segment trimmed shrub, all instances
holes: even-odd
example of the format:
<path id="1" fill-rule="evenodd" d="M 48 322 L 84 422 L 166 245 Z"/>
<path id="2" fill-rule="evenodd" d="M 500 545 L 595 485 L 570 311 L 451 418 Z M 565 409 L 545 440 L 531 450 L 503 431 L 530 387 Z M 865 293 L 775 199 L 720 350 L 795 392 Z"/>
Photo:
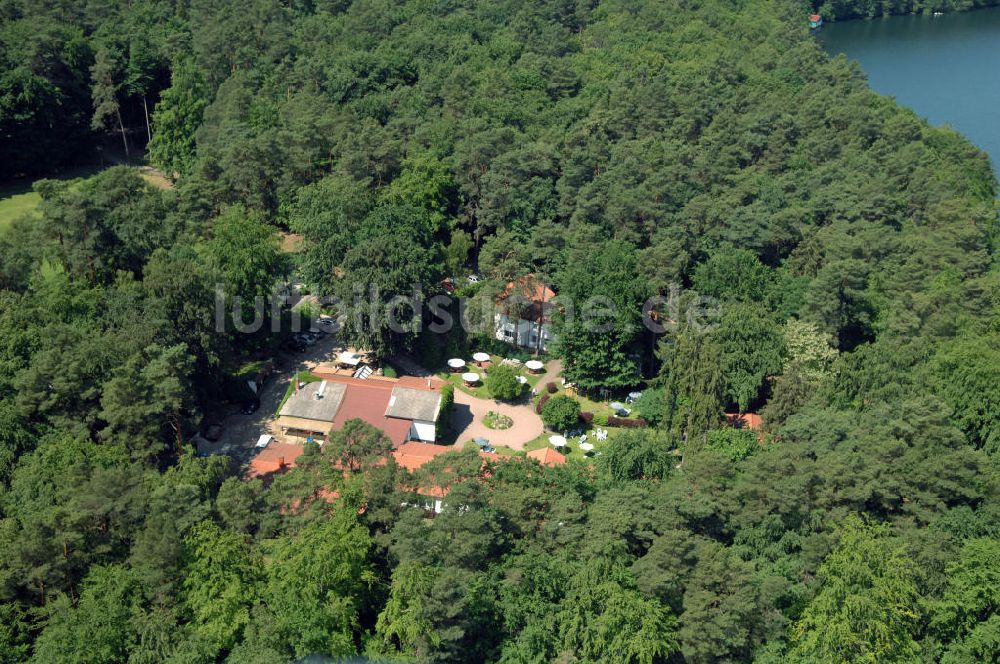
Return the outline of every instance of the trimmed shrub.
<path id="1" fill-rule="evenodd" d="M 546 389 L 549 394 L 554 394 L 557 392 L 558 388 L 555 382 L 550 381 L 546 385 Z"/>
<path id="2" fill-rule="evenodd" d="M 580 418 L 583 422 L 589 426 L 593 423 L 594 419 L 594 413 L 587 411 L 582 411 L 580 414 Z"/>
<path id="3" fill-rule="evenodd" d="M 607 418 L 607 426 L 629 428 L 648 427 L 648 422 L 644 419 L 620 418 L 618 417 L 612 416 Z"/>
<path id="4" fill-rule="evenodd" d="M 641 418 L 646 420 L 654 426 L 659 426 L 663 420 L 665 415 L 665 403 L 664 390 L 661 388 L 647 388 L 635 402 L 634 406 Z"/>
<path id="5" fill-rule="evenodd" d="M 551 429 L 557 431 L 565 430 L 576 426 L 580 419 L 580 407 L 579 402 L 565 395 L 557 395 L 548 400 L 542 408 L 541 415 L 544 423 Z"/>
<path id="6" fill-rule="evenodd" d="M 507 365 L 499 364 L 495 364 L 488 369 L 485 381 L 485 385 L 491 396 L 495 399 L 507 401 L 517 398 L 522 392 L 522 385 L 517 381 L 515 371 Z"/>
<path id="7" fill-rule="evenodd" d="M 550 399 L 550 395 L 546 394 L 539 399 L 536 405 L 535 409 L 537 414 L 542 414 L 542 409 L 545 403 Z"/>
<path id="8" fill-rule="evenodd" d="M 594 414 L 593 424 L 597 426 L 607 426 L 608 424 L 609 417 L 608 413 L 604 412 L 599 412 Z"/>

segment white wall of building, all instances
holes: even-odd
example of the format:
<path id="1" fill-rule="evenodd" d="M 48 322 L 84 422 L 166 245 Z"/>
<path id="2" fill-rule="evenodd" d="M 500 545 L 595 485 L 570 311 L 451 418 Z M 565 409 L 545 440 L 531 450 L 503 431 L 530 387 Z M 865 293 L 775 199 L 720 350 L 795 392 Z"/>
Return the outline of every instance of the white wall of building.
<path id="1" fill-rule="evenodd" d="M 495 318 L 496 328 L 496 339 L 533 350 L 539 348 L 545 352 L 553 338 L 550 325 L 544 322 L 540 328 L 541 344 L 538 343 L 539 325 L 535 322 L 522 319 L 515 320 L 500 312 Z"/>
<path id="2" fill-rule="evenodd" d="M 410 432 L 410 438 L 416 440 L 432 443 L 436 441 L 436 427 L 434 422 L 422 421 L 417 420 L 411 423 Z"/>

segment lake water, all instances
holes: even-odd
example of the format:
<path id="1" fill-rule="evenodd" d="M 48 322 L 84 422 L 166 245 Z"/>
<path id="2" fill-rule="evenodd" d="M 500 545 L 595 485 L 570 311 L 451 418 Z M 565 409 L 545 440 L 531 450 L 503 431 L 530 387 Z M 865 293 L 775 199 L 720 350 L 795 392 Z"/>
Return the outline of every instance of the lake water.
<path id="1" fill-rule="evenodd" d="M 869 78 L 871 89 L 892 97 L 935 125 L 949 124 L 990 155 L 997 171 L 1000 164 L 1000 7 L 982 10 L 938 16 L 900 16 L 882 19 L 849 21 L 826 24 L 816 33 L 825 49 L 833 55 L 842 53 L 859 62 Z"/>

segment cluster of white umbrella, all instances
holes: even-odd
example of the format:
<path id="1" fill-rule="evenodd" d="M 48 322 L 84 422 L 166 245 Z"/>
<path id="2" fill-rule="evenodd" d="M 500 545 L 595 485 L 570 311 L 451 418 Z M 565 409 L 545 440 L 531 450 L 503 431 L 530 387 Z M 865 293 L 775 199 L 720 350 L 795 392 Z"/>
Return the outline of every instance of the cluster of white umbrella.
<path id="1" fill-rule="evenodd" d="M 568 442 L 565 436 L 559 435 L 553 435 L 549 437 L 549 441 L 552 446 L 558 449 L 566 447 Z M 579 449 L 584 452 L 588 453 L 594 450 L 594 444 L 587 442 L 581 442 L 579 445 Z"/>

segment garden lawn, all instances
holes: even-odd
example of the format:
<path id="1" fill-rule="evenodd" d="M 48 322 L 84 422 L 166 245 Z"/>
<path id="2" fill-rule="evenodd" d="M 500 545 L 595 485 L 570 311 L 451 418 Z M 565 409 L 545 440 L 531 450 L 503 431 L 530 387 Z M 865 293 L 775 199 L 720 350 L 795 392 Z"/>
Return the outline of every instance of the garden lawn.
<path id="1" fill-rule="evenodd" d="M 494 399 L 485 386 L 485 381 L 487 370 L 479 367 L 470 359 L 469 363 L 463 371 L 458 373 L 447 371 L 438 372 L 437 376 L 443 380 L 452 384 L 458 389 L 478 398 L 490 400 Z M 523 367 L 512 367 L 517 375 L 524 376 L 527 380 L 525 392 L 536 386 L 540 377 L 532 374 Z M 480 374 L 480 383 L 475 387 L 467 387 L 461 377 L 462 373 L 471 372 Z M 491 355 L 491 363 L 499 363 L 503 358 L 497 355 Z"/>
<path id="2" fill-rule="evenodd" d="M 599 427 L 608 431 L 608 438 L 602 441 L 596 439 L 593 433 L 595 425 L 586 425 L 581 421 L 578 428 L 588 435 L 587 442 L 594 444 L 594 451 L 588 456 L 578 449 L 579 437 L 572 437 L 568 438 L 568 445 L 560 450 L 565 455 L 569 461 L 584 462 L 588 463 L 593 462 L 598 452 L 602 452 L 608 443 L 628 429 L 624 427 L 614 427 L 603 425 Z M 551 398 L 561 394 L 567 395 L 579 402 L 581 407 L 581 412 L 603 413 L 607 415 L 614 415 L 607 403 L 595 401 L 586 397 L 560 389 L 549 396 Z M 555 432 L 546 431 L 543 435 L 525 444 L 524 451 L 530 451 L 551 446 L 548 439 Z M 532 407 L 536 406 L 542 395 L 548 394 L 543 385 L 538 391 L 538 395 L 531 401 Z"/>
<path id="3" fill-rule="evenodd" d="M 6 193 L 10 190 L 0 190 L 0 232 L 4 231 L 15 219 L 25 215 L 34 215 L 37 207 L 41 200 L 39 194 L 31 190 L 18 193 Z"/>
<path id="4" fill-rule="evenodd" d="M 14 220 L 24 215 L 37 215 L 36 211 L 41 199 L 39 194 L 33 190 L 34 181 L 19 180 L 0 186 L 0 232 L 4 231 Z M 91 166 L 71 170 L 60 176 L 51 179 L 70 180 L 92 176 L 102 169 Z M 71 188 L 78 186 L 74 184 Z"/>

